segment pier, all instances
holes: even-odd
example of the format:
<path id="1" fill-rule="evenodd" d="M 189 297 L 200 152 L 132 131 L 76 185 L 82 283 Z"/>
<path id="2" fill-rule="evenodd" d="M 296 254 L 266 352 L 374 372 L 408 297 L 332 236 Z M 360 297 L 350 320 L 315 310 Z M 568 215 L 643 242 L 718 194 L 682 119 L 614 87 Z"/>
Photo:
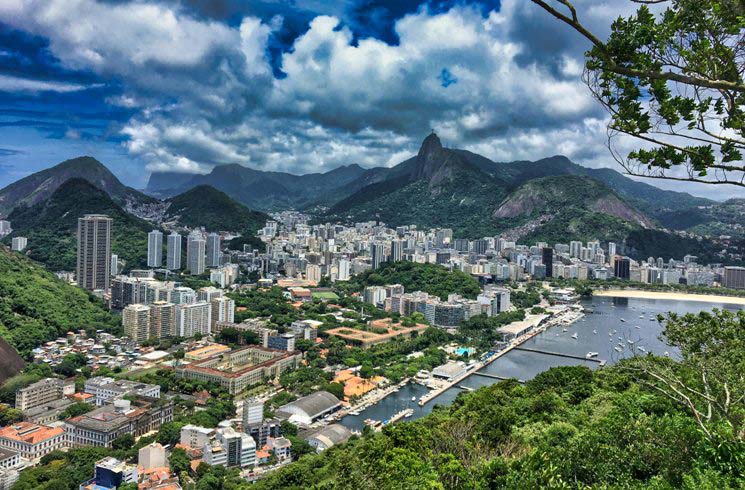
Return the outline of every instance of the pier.
<path id="1" fill-rule="evenodd" d="M 520 351 L 530 352 L 553 356 L 580 360 L 593 362 L 597 363 L 601 366 L 605 366 L 606 362 L 605 360 L 570 354 L 549 351 L 545 351 L 536 349 L 526 348 L 517 346 L 512 349 Z"/>
<path id="2" fill-rule="evenodd" d="M 471 374 L 475 376 L 480 376 L 490 378 L 504 381 L 507 380 L 515 379 L 516 378 L 512 378 L 504 377 L 488 373 L 478 371 Z M 518 383 L 522 384 L 526 384 L 524 380 L 521 380 L 517 379 Z"/>

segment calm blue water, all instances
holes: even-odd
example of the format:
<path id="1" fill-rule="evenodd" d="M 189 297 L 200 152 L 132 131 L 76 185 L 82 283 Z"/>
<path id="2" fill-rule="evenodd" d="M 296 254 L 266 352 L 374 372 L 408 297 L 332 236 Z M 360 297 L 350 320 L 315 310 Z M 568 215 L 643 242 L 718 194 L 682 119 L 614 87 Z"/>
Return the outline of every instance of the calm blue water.
<path id="1" fill-rule="evenodd" d="M 669 312 L 684 313 L 694 313 L 715 308 L 724 308 L 736 311 L 741 308 L 737 305 L 731 305 L 682 301 L 597 297 L 582 304 L 595 311 L 567 327 L 567 332 L 563 332 L 561 327 L 555 327 L 529 340 L 522 347 L 552 352 L 584 356 L 590 351 L 599 353 L 597 358 L 606 360 L 610 365 L 623 357 L 632 355 L 630 340 L 634 342 L 633 347 L 643 346 L 647 351 L 661 355 L 667 351 L 674 357 L 678 353 L 659 339 L 662 328 L 656 319 L 657 315 Z M 411 383 L 394 394 L 356 416 L 346 416 L 340 423 L 352 429 L 362 430 L 365 419 L 384 420 L 403 409 L 411 408 L 415 411 L 410 419 L 418 418 L 431 412 L 434 405 L 449 405 L 462 390 L 458 388 L 450 389 L 422 408 L 411 397 L 418 399 L 429 390 L 417 384 Z M 585 365 L 596 369 L 597 363 L 530 352 L 513 350 L 486 367 L 481 371 L 500 376 L 527 380 L 552 367 L 568 365 Z M 497 380 L 473 374 L 460 384 L 475 389 L 493 384 Z M 613 349 L 620 343 L 625 346 L 621 354 Z M 570 337 L 575 332 L 579 335 L 576 340 Z"/>

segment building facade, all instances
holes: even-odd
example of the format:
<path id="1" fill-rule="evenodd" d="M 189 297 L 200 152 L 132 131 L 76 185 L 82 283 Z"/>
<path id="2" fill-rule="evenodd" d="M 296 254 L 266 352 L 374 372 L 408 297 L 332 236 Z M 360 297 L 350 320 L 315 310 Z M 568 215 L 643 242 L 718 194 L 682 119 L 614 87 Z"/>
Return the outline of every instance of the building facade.
<path id="1" fill-rule="evenodd" d="M 77 255 L 76 278 L 78 286 L 91 291 L 98 290 L 109 291 L 111 257 L 111 235 L 112 219 L 104 215 L 87 215 L 78 219 L 77 242 Z"/>

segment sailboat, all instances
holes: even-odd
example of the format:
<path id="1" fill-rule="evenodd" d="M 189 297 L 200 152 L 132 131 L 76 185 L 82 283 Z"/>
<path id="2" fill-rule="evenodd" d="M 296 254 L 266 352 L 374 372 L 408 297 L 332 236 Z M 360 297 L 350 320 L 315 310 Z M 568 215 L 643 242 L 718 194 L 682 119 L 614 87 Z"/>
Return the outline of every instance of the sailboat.
<path id="1" fill-rule="evenodd" d="M 577 332 L 573 333 L 571 337 L 576 340 L 578 338 L 578 334 L 576 333 Z"/>

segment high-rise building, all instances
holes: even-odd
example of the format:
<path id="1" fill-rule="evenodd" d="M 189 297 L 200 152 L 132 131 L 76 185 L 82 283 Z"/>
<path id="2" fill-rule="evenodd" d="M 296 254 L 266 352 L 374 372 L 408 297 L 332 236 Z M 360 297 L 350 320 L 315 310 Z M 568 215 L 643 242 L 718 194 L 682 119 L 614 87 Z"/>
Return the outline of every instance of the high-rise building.
<path id="1" fill-rule="evenodd" d="M 235 302 L 231 298 L 225 297 L 217 297 L 210 300 L 211 308 L 211 329 L 214 330 L 214 326 L 218 322 L 234 323 Z"/>
<path id="2" fill-rule="evenodd" d="M 221 247 L 220 249 L 221 238 L 219 234 L 215 233 L 210 233 L 207 238 L 206 247 L 206 267 L 219 267 L 220 263 Z"/>
<path id="3" fill-rule="evenodd" d="M 149 306 L 141 304 L 131 304 L 124 308 L 122 314 L 122 323 L 125 335 L 138 343 L 146 342 L 150 335 L 150 310 Z"/>
<path id="4" fill-rule="evenodd" d="M 745 267 L 728 266 L 724 268 L 724 271 L 722 285 L 727 288 L 736 289 L 745 289 Z"/>
<path id="5" fill-rule="evenodd" d="M 0 220 L 0 237 L 4 237 L 12 232 L 11 222 L 4 220 Z"/>
<path id="6" fill-rule="evenodd" d="M 616 256 L 614 262 L 614 273 L 617 278 L 621 279 L 630 280 L 630 259 L 625 257 L 620 257 Z"/>
<path id="7" fill-rule="evenodd" d="M 204 302 L 197 302 L 199 303 L 183 304 L 177 308 L 177 319 L 176 324 L 178 336 L 187 338 L 192 337 L 196 334 L 208 335 L 211 331 L 211 327 L 210 323 L 211 315 L 211 304 Z"/>
<path id="8" fill-rule="evenodd" d="M 615 242 L 609 242 L 608 245 L 608 256 L 609 258 L 613 258 L 616 254 L 617 250 L 617 246 Z"/>
<path id="9" fill-rule="evenodd" d="M 163 267 L 162 265 L 163 234 L 158 230 L 153 230 L 148 235 L 148 246 L 147 263 L 148 267 L 155 268 Z"/>
<path id="10" fill-rule="evenodd" d="M 375 269 L 379 268 L 385 259 L 384 252 L 384 247 L 383 243 L 375 242 L 370 243 L 370 252 L 372 268 Z"/>
<path id="11" fill-rule="evenodd" d="M 542 250 L 542 261 L 545 268 L 545 277 L 549 278 L 554 276 L 552 275 L 553 268 L 553 249 L 550 247 L 544 247 Z"/>
<path id="12" fill-rule="evenodd" d="M 161 301 L 156 301 L 150 305 L 150 337 L 159 339 L 176 335 L 176 306 L 172 303 Z"/>
<path id="13" fill-rule="evenodd" d="M 249 398 L 244 400 L 243 409 L 243 419 L 244 431 L 248 432 L 246 428 L 263 423 L 263 414 L 264 402 L 254 398 Z"/>
<path id="14" fill-rule="evenodd" d="M 321 280 L 321 267 L 318 265 L 308 264 L 305 271 L 307 280 L 316 284 L 318 284 Z"/>
<path id="15" fill-rule="evenodd" d="M 338 263 L 338 273 L 337 280 L 342 281 L 347 281 L 351 278 L 350 268 L 351 264 L 349 260 L 344 259 L 340 259 Z"/>
<path id="16" fill-rule="evenodd" d="M 19 237 L 21 236 L 12 238 L 11 243 L 11 250 L 18 252 L 22 251 L 26 248 L 27 244 L 27 238 L 25 237 Z"/>
<path id="17" fill-rule="evenodd" d="M 224 296 L 224 292 L 222 289 L 211 286 L 206 286 L 208 287 L 203 287 L 198 290 L 196 300 L 210 303 L 214 298 L 219 298 Z"/>
<path id="18" fill-rule="evenodd" d="M 570 244 L 570 255 L 571 257 L 580 258 L 581 256 L 583 245 L 581 241 L 571 241 Z"/>
<path id="19" fill-rule="evenodd" d="M 166 268 L 170 270 L 177 270 L 181 269 L 181 251 L 182 239 L 181 235 L 173 231 L 168 237 L 167 242 L 167 251 Z"/>
<path id="20" fill-rule="evenodd" d="M 111 254 L 110 271 L 110 275 L 113 277 L 118 275 L 121 271 L 121 265 L 119 261 L 119 258 L 117 254 Z"/>
<path id="21" fill-rule="evenodd" d="M 109 290 L 111 258 L 111 233 L 112 219 L 104 215 L 90 214 L 78 219 L 77 242 L 78 240 L 77 255 L 76 279 L 79 286 L 90 291 L 99 290 Z"/>
<path id="22" fill-rule="evenodd" d="M 403 254 L 404 244 L 403 240 L 393 240 L 391 243 L 391 256 L 390 260 L 393 262 L 399 262 L 403 260 Z"/>
<path id="23" fill-rule="evenodd" d="M 187 239 L 187 267 L 192 275 L 197 275 L 202 274 L 205 270 L 205 261 L 206 243 L 201 234 L 191 233 Z"/>

